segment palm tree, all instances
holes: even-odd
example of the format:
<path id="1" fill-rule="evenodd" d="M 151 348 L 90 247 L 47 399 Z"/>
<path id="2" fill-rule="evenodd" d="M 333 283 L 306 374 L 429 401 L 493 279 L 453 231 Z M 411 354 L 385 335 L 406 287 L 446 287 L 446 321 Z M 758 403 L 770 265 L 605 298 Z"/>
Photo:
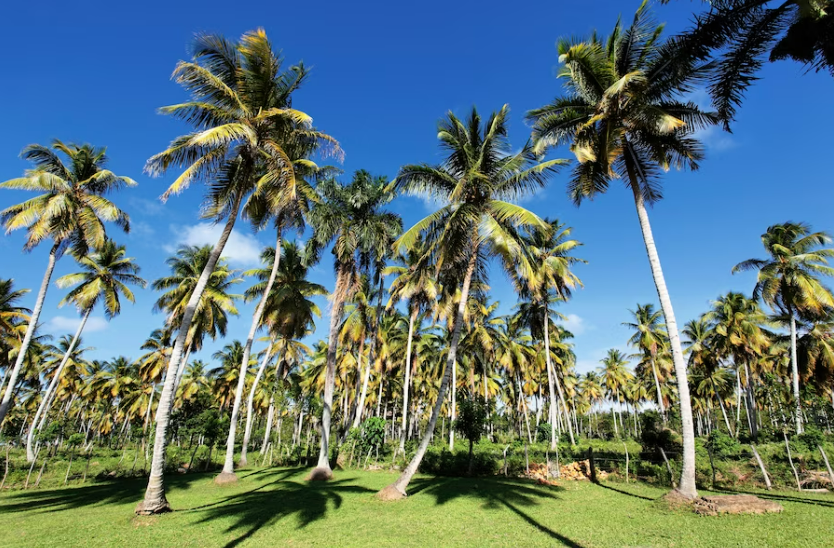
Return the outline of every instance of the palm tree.
<path id="1" fill-rule="evenodd" d="M 35 433 L 34 425 L 38 423 L 40 417 L 47 414 L 64 367 L 94 307 L 101 301 L 104 308 L 105 317 L 109 320 L 120 314 L 120 294 L 133 304 L 135 298 L 127 284 L 145 287 L 147 282 L 138 276 L 139 268 L 131 257 L 126 257 L 125 247 L 117 244 L 111 240 L 105 240 L 102 246 L 93 253 L 76 258 L 83 272 L 66 275 L 56 281 L 59 288 L 75 286 L 58 305 L 73 303 L 81 313 L 82 317 L 73 340 L 67 349 L 63 361 L 56 371 L 37 411 L 27 437 L 27 458 L 30 463 L 36 458 L 32 447 Z"/>
<path id="2" fill-rule="evenodd" d="M 27 235 L 24 251 L 30 251 L 47 239 L 53 240 L 47 267 L 25 335 L 0 406 L 0 424 L 5 417 L 12 403 L 11 399 L 20 369 L 41 314 L 43 304 L 56 262 L 69 246 L 78 257 L 85 255 L 89 249 L 101 247 L 106 239 L 104 222 L 114 222 L 127 233 L 129 229 L 129 216 L 103 195 L 127 186 L 135 186 L 135 182 L 128 177 L 118 176 L 106 169 L 107 159 L 105 149 L 84 145 L 66 144 L 56 139 L 50 147 L 35 144 L 25 147 L 21 155 L 35 166 L 22 177 L 1 183 L 0 188 L 41 192 L 39 196 L 0 211 L 0 216 L 7 233 L 25 227 Z M 64 162 L 55 151 L 63 153 L 69 162 Z"/>
<path id="3" fill-rule="evenodd" d="M 668 338 L 667 334 L 662 323 L 661 312 L 655 311 L 652 304 L 638 305 L 635 310 L 629 310 L 633 317 L 633 322 L 627 322 L 622 324 L 635 332 L 628 341 L 630 345 L 639 349 L 651 369 L 655 385 L 657 401 L 664 424 L 667 420 L 664 406 L 657 360 L 659 354 L 662 350 Z"/>
<path id="4" fill-rule="evenodd" d="M 393 239 L 401 232 L 402 224 L 399 216 L 382 209 L 394 196 L 385 186 L 386 179 L 380 177 L 374 178 L 366 171 L 360 170 L 355 173 L 351 183 L 343 186 L 333 179 L 322 182 L 318 187 L 319 200 L 314 206 L 310 220 L 315 233 L 310 243 L 313 255 L 332 242 L 336 277 L 335 287 L 331 295 L 331 312 L 322 408 L 320 455 L 316 469 L 311 473 L 311 479 L 328 479 L 332 477 L 329 461 L 329 446 L 338 339 L 338 328 L 342 319 L 344 305 L 356 286 L 360 269 L 367 269 L 385 253 L 380 248 Z"/>
<path id="5" fill-rule="evenodd" d="M 572 229 L 556 221 L 545 219 L 550 228 L 530 227 L 524 235 L 524 250 L 530 257 L 533 273 L 529 280 L 517 284 L 523 299 L 526 294 L 541 308 L 541 314 L 528 319 L 534 337 L 544 334 L 545 355 L 551 411 L 553 415 L 551 422 L 551 449 L 556 449 L 556 411 L 561 403 L 572 446 L 575 442 L 570 416 L 561 386 L 553 366 L 550 351 L 550 302 L 567 301 L 571 294 L 571 290 L 583 284 L 570 269 L 572 265 L 585 261 L 572 256 L 571 252 L 582 244 L 576 240 L 569 239 Z M 559 399 L 555 398 L 558 390 Z"/>
<path id="6" fill-rule="evenodd" d="M 700 374 L 700 379 L 693 380 L 693 384 L 702 395 L 714 398 L 718 401 L 729 436 L 733 433 L 724 405 L 726 389 L 730 386 L 728 379 L 728 370 L 721 367 L 717 353 L 714 347 L 715 333 L 706 315 L 702 315 L 698 318 L 687 322 L 682 331 L 684 338 L 684 348 L 688 355 L 688 365 L 692 374 Z"/>
<path id="7" fill-rule="evenodd" d="M 264 265 L 280 264 L 275 276 L 266 268 L 249 270 L 243 275 L 256 277 L 259 281 L 245 292 L 245 300 L 250 301 L 262 296 L 269 287 L 269 294 L 266 298 L 264 317 L 271 334 L 270 346 L 266 352 L 249 392 L 246 423 L 239 464 L 244 467 L 247 462 L 247 455 L 254 415 L 253 410 L 254 397 L 260 380 L 273 351 L 290 351 L 294 346 L 296 339 L 300 339 L 315 328 L 314 318 L 320 317 L 320 309 L 310 298 L 315 296 L 326 295 L 327 291 L 324 287 L 307 279 L 309 269 L 314 265 L 305 261 L 304 248 L 293 242 L 283 241 L 281 252 L 284 260 L 274 261 L 275 249 L 267 247 L 262 253 L 261 257 Z M 269 281 L 271 277 L 274 283 L 270 286 Z M 278 363 L 286 358 L 281 356 Z"/>
<path id="8" fill-rule="evenodd" d="M 684 360 L 677 325 L 645 206 L 661 199 L 660 171 L 671 167 L 696 169 L 703 154 L 701 145 L 693 136 L 694 131 L 718 123 L 717 115 L 704 112 L 691 102 L 684 102 L 682 97 L 708 73 L 708 66 L 698 64 L 697 60 L 680 56 L 681 43 L 673 38 L 660 43 L 662 27 L 652 23 L 644 0 L 629 27 L 622 28 L 619 21 L 604 44 L 595 36 L 585 41 L 560 40 L 558 47 L 563 66 L 558 75 L 566 81 L 568 95 L 529 113 L 537 153 L 567 142 L 579 161 L 569 185 L 570 195 L 576 204 L 606 192 L 612 179 L 623 179 L 632 192 L 653 276 L 670 339 L 679 392 L 684 446 L 682 473 L 679 492 L 687 498 L 696 498 L 694 429 Z"/>
<path id="9" fill-rule="evenodd" d="M 792 382 L 795 410 L 794 414 L 796 433 L 803 433 L 801 401 L 799 391 L 799 377 L 797 357 L 797 334 L 796 321 L 798 315 L 820 316 L 827 309 L 834 308 L 834 296 L 828 288 L 821 283 L 820 276 L 834 276 L 834 268 L 829 267 L 827 258 L 834 256 L 834 248 L 817 248 L 832 242 L 831 236 L 824 232 L 812 232 L 807 224 L 787 222 L 769 227 L 761 239 L 769 258 L 765 260 L 759 259 L 750 259 L 735 266 L 732 271 L 758 270 L 757 282 L 753 292 L 753 299 L 761 299 L 773 309 L 787 316 L 789 320 Z"/>
<path id="10" fill-rule="evenodd" d="M 609 349 L 606 355 L 601 361 L 602 366 L 599 370 L 602 379 L 602 383 L 612 400 L 618 408 L 622 401 L 621 394 L 630 381 L 632 374 L 628 368 L 628 359 L 622 352 L 616 349 Z M 612 406 L 612 414 L 615 430 L 615 435 L 619 436 L 617 425 L 617 419 L 614 408 Z M 622 423 L 622 417 L 620 417 L 620 422 L 623 427 L 625 434 L 625 427 Z"/>
<path id="11" fill-rule="evenodd" d="M 507 271 L 513 272 L 518 268 L 528 274 L 532 268 L 522 251 L 522 246 L 517 234 L 517 227 L 535 225 L 546 228 L 546 224 L 535 214 L 503 199 L 515 199 L 543 186 L 548 178 L 564 160 L 538 162 L 529 142 L 518 153 L 512 153 L 507 136 L 507 120 L 509 109 L 506 104 L 499 112 L 493 114 L 483 123 L 475 108 L 464 122 L 451 113 L 439 125 L 438 138 L 448 155 L 441 166 L 409 165 L 402 167 L 392 186 L 407 193 L 435 198 L 446 205 L 419 222 L 401 236 L 395 244 L 395 249 L 411 249 L 423 237 L 429 246 L 423 260 L 432 262 L 441 274 L 440 281 L 447 287 L 461 288 L 453 319 L 450 345 L 437 398 L 426 430 L 414 456 L 396 482 L 379 492 L 380 497 L 404 498 L 406 488 L 422 460 L 434 431 L 456 361 L 464 316 L 470 298 L 470 287 L 477 271 L 483 271 L 488 256 L 500 256 Z"/>
<path id="12" fill-rule="evenodd" d="M 0 381 L 0 391 L 2 391 L 9 368 L 11 357 L 10 353 L 15 346 L 19 346 L 29 321 L 31 310 L 16 304 L 30 289 L 14 289 L 14 279 L 0 279 L 0 366 L 4 371 L 3 377 Z"/>
<path id="13" fill-rule="evenodd" d="M 329 140 L 313 130 L 309 116 L 290 107 L 292 93 L 301 82 L 296 76 L 304 69 L 291 69 L 290 73 L 280 73 L 280 63 L 263 29 L 244 34 L 237 43 L 216 35 L 198 35 L 195 41 L 192 62 L 179 62 L 174 73 L 175 78 L 192 96 L 192 101 L 162 108 L 162 112 L 186 121 L 196 126 L 193 133 L 175 139 L 166 150 L 149 159 L 145 169 L 152 175 L 161 175 L 174 165 L 186 168 L 164 194 L 163 199 L 182 191 L 194 181 L 202 181 L 208 184 L 205 216 L 219 222 L 226 218 L 224 228 L 186 306 L 169 365 L 169 371 L 160 398 L 152 467 L 145 499 L 137 508 L 137 514 L 152 514 L 166 511 L 170 508 L 164 496 L 163 471 L 170 409 L 174 394 L 174 373 L 180 362 L 192 321 L 204 289 L 232 231 L 241 207 L 247 208 L 265 187 L 272 188 L 295 187 L 295 169 L 286 144 L 294 134 L 300 139 Z"/>

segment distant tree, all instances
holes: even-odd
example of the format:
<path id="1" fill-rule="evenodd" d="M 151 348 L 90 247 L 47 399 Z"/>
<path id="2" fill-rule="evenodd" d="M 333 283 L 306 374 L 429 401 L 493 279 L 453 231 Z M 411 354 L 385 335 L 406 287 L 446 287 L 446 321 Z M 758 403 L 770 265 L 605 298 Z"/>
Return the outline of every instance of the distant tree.
<path id="1" fill-rule="evenodd" d="M 468 398 L 466 397 L 460 398 L 459 407 L 459 413 L 454 423 L 455 430 L 462 436 L 468 440 L 469 444 L 468 469 L 467 474 L 471 476 L 473 472 L 474 458 L 474 445 L 486 433 L 488 409 L 485 401 L 481 396 L 473 395 Z"/>

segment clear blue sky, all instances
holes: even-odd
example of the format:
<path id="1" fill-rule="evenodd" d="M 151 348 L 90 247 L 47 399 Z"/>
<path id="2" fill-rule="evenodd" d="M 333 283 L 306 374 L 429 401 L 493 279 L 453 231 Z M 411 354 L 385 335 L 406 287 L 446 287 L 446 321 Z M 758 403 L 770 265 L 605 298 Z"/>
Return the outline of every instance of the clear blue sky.
<path id="1" fill-rule="evenodd" d="M 107 146 L 113 171 L 136 178 L 140 185 L 114 197 L 133 217 L 132 235 L 112 234 L 140 264 L 147 280 L 166 274 L 165 259 L 180 241 L 203 242 L 215 234 L 198 219 L 199 186 L 163 205 L 156 200 L 176 175 L 151 180 L 141 172 L 146 159 L 188 128 L 155 112 L 158 107 L 185 100 L 184 90 L 168 79 L 176 62 L 187 57 L 187 46 L 196 31 L 211 31 L 233 38 L 261 26 L 290 63 L 301 59 L 313 68 L 311 80 L 295 97 L 295 106 L 311 114 L 319 128 L 338 138 L 347 154 L 343 167 L 348 174 L 360 167 L 392 178 L 403 163 L 439 161 L 435 123 L 450 109 L 461 115 L 474 104 L 485 113 L 509 102 L 512 112 L 510 139 L 519 147 L 530 134 L 522 119 L 524 111 L 544 104 L 558 94 L 556 40 L 564 35 L 587 35 L 594 27 L 607 34 L 620 12 L 630 18 L 639 1 L 527 2 L 273 2 L 238 4 L 227 2 L 48 2 L 14 2 L 4 8 L 0 36 L 5 78 L 0 93 L 5 110 L 0 138 L 0 181 L 19 176 L 27 165 L 16 156 L 29 143 L 48 143 L 52 138 Z M 753 275 L 731 276 L 730 269 L 738 261 L 762 254 L 759 236 L 768 225 L 792 219 L 811 223 L 815 229 L 833 230 L 831 207 L 834 190 L 827 122 L 834 120 L 834 79 L 824 74 L 807 74 L 793 62 L 767 66 L 763 80 L 750 91 L 731 136 L 715 130 L 704 135 L 708 155 L 699 173 L 669 173 L 664 182 L 665 198 L 649 214 L 680 324 L 703 312 L 714 298 L 730 289 L 750 292 Z M 589 264 L 576 269 L 586 286 L 560 311 L 570 316 L 580 371 L 595 367 L 608 347 L 625 347 L 627 311 L 637 303 L 657 301 L 630 194 L 616 185 L 605 195 L 576 209 L 565 196 L 567 170 L 526 205 L 541 216 L 555 217 L 575 228 L 575 237 L 586 244 L 579 253 Z M 140 344 L 165 318 L 150 311 L 156 296 L 149 290 L 138 292 L 136 305 L 125 305 L 122 315 L 107 325 L 99 311 L 85 340 L 95 358 L 138 357 Z M 34 290 L 24 302 L 31 306 L 45 266 L 48 246 L 23 255 L 22 233 L 0 238 L 0 276 Z M 255 234 L 241 222 L 229 250 L 233 267 L 251 267 L 259 246 L 272 243 L 272 233 Z M 52 285 L 42 318 L 50 332 L 59 335 L 71 330 L 74 310 L 56 308 L 63 291 Z M 681 30 L 700 3 L 680 1 L 653 9 L 669 31 Z M 429 212 L 421 200 L 402 198 L 391 204 L 408 226 Z M 516 300 L 498 269 L 492 272 L 493 295 L 508 309 Z M 230 322 L 229 338 L 245 338 L 253 308 L 242 305 L 240 317 Z M 328 287 L 333 283 L 327 254 L 313 276 Z M 26 199 L 25 193 L 3 191 L 0 208 Z M 59 263 L 56 276 L 74 270 L 68 256 Z M 210 344 L 200 357 L 206 358 L 218 346 Z M 570 157 L 568 150 L 558 150 L 556 157 Z"/>

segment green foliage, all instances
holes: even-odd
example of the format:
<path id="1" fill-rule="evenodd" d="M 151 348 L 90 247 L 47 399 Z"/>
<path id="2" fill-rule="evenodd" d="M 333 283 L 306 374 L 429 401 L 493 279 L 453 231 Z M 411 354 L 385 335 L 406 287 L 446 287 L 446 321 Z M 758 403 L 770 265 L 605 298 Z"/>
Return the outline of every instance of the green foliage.
<path id="1" fill-rule="evenodd" d="M 459 398 L 459 412 L 454 424 L 454 429 L 472 443 L 477 443 L 486 431 L 486 420 L 488 412 L 484 399 L 478 396 L 474 396 L 470 398 L 465 397 Z"/>
<path id="2" fill-rule="evenodd" d="M 362 426 L 362 445 L 366 448 L 378 449 L 383 444 L 386 422 L 382 417 L 371 417 L 366 419 Z"/>

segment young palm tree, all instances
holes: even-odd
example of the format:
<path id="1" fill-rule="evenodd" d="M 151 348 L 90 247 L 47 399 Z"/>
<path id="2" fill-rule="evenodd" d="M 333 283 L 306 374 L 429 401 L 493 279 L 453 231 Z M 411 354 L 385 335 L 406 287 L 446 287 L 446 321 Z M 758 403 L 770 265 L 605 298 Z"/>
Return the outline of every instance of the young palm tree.
<path id="1" fill-rule="evenodd" d="M 790 329 L 790 347 L 792 382 L 795 410 L 794 414 L 796 433 L 803 433 L 801 401 L 799 391 L 799 376 L 797 358 L 797 316 L 820 316 L 828 309 L 834 308 L 834 294 L 821 282 L 820 276 L 834 276 L 834 268 L 829 267 L 827 259 L 834 256 L 834 248 L 818 248 L 832 242 L 831 236 L 824 232 L 811 232 L 809 225 L 789 222 L 768 227 L 761 239 L 769 258 L 765 260 L 759 259 L 750 259 L 735 266 L 732 271 L 758 270 L 757 282 L 753 292 L 753 299 L 761 299 L 773 309 L 780 312 L 788 317 Z"/>
<path id="2" fill-rule="evenodd" d="M 120 294 L 132 303 L 136 300 L 127 284 L 145 287 L 147 282 L 138 276 L 139 268 L 131 257 L 126 257 L 126 248 L 107 239 L 100 248 L 93 253 L 76 258 L 83 272 L 62 276 L 56 282 L 59 288 L 75 286 L 62 300 L 59 306 L 69 303 L 73 303 L 83 315 L 73 340 L 67 349 L 64 359 L 56 371 L 36 413 L 27 436 L 27 458 L 30 463 L 36 458 L 33 449 L 35 427 L 41 416 L 45 416 L 48 412 L 64 367 L 93 309 L 99 302 L 103 304 L 105 316 L 109 321 L 120 313 Z"/>
<path id="3" fill-rule="evenodd" d="M 384 255 L 385 244 L 393 240 L 403 229 L 399 216 L 384 210 L 383 206 L 393 198 L 393 194 L 385 188 L 385 178 L 373 178 L 367 171 L 357 171 L 349 185 L 343 185 L 334 180 L 323 181 L 318 187 L 319 200 L 314 206 L 310 220 L 315 235 L 310 243 L 313 256 L 332 242 L 336 277 L 336 284 L 331 296 L 331 312 L 322 409 L 320 454 L 317 466 L 310 475 L 311 479 L 329 479 L 333 476 L 329 463 L 329 445 L 337 358 L 338 328 L 341 322 L 345 302 L 357 285 L 359 269 L 366 269 Z"/>
<path id="4" fill-rule="evenodd" d="M 697 65 L 697 60 L 679 57 L 680 42 L 673 39 L 660 43 L 662 28 L 651 21 L 644 0 L 629 27 L 621 28 L 619 22 L 605 44 L 594 35 L 589 41 L 559 41 L 560 60 L 564 65 L 558 75 L 566 81 L 568 95 L 529 113 L 537 153 L 550 147 L 568 143 L 579 161 L 569 185 L 570 195 L 577 204 L 607 191 L 611 180 L 623 179 L 633 196 L 653 276 L 670 339 L 680 398 L 684 452 L 679 493 L 689 498 L 696 498 L 694 428 L 683 356 L 677 325 L 645 206 L 661 199 L 660 171 L 671 167 L 697 169 L 699 160 L 703 157 L 702 146 L 693 136 L 694 131 L 718 123 L 717 115 L 704 112 L 693 103 L 683 101 L 682 96 L 708 74 L 707 66 Z"/>
<path id="5" fill-rule="evenodd" d="M 402 235 L 395 244 L 395 249 L 411 249 L 423 237 L 429 247 L 423 260 L 432 262 L 442 275 L 440 281 L 449 287 L 460 288 L 460 295 L 455 306 L 449 349 L 438 394 L 425 432 L 414 456 L 398 480 L 378 493 L 382 498 L 400 498 L 405 496 L 405 490 L 423 458 L 433 434 L 457 359 L 457 353 L 470 293 L 470 287 L 477 271 L 484 271 L 487 257 L 500 256 L 507 271 L 513 272 L 518 268 L 528 275 L 532 268 L 522 251 L 522 244 L 517 234 L 518 227 L 536 225 L 546 229 L 544 221 L 530 211 L 504 200 L 523 196 L 542 186 L 563 160 L 537 162 L 529 142 L 518 153 L 512 153 L 507 136 L 507 120 L 509 109 L 506 105 L 498 112 L 492 114 L 484 123 L 475 108 L 464 122 L 451 113 L 439 125 L 438 137 L 448 155 L 441 166 L 411 165 L 402 167 L 392 186 L 406 193 L 435 198 L 446 205 L 416 224 Z"/>
<path id="6" fill-rule="evenodd" d="M 104 222 L 113 222 L 125 231 L 129 232 L 129 216 L 103 195 L 127 186 L 135 186 L 135 182 L 129 178 L 117 175 L 106 169 L 107 159 L 105 149 L 84 145 L 66 144 L 55 139 L 50 147 L 31 145 L 24 149 L 21 156 L 35 166 L 22 177 L 1 183 L 0 188 L 41 192 L 39 196 L 0 211 L 0 218 L 8 233 L 26 227 L 27 235 L 24 251 L 30 251 L 47 239 L 52 240 L 47 267 L 25 335 L 0 406 L 0 424 L 5 417 L 12 403 L 12 396 L 20 369 L 38 322 L 46 294 L 56 262 L 69 246 L 78 257 L 85 255 L 89 249 L 101 247 L 106 240 Z M 55 151 L 64 154 L 69 162 L 64 162 Z"/>
<path id="7" fill-rule="evenodd" d="M 30 289 L 14 289 L 14 279 L 0 279 L 0 366 L 4 371 L 3 377 L 0 381 L 0 392 L 3 388 L 11 359 L 10 353 L 13 348 L 21 343 L 30 318 L 31 310 L 16 304 Z"/>
<path id="8" fill-rule="evenodd" d="M 635 332 L 628 341 L 631 346 L 637 347 L 650 367 L 654 381 L 657 400 L 661 416 L 665 425 L 667 419 L 663 401 L 660 378 L 658 371 L 658 357 L 667 341 L 668 337 L 663 325 L 660 311 L 655 311 L 652 304 L 641 305 L 638 303 L 635 311 L 629 310 L 633 317 L 633 321 L 622 324 Z"/>
<path id="9" fill-rule="evenodd" d="M 583 284 L 570 269 L 572 265 L 585 261 L 572 256 L 571 252 L 582 244 L 576 240 L 569 239 L 572 229 L 557 221 L 545 220 L 549 227 L 546 231 L 534 226 L 524 233 L 524 250 L 530 257 L 530 262 L 533 267 L 533 276 L 518 286 L 523 299 L 526 294 L 543 309 L 537 318 L 529 317 L 529 324 L 534 337 L 543 334 L 545 348 L 550 349 L 550 303 L 556 301 L 567 301 L 571 294 L 571 290 Z M 553 366 L 550 350 L 545 355 L 551 409 L 553 414 L 551 421 L 551 449 L 556 449 L 556 411 L 561 403 L 571 443 L 575 444 L 574 436 L 569 413 L 560 382 Z M 558 390 L 559 399 L 555 398 Z"/>
<path id="10" fill-rule="evenodd" d="M 271 271 L 264 268 L 247 271 L 243 275 L 256 277 L 259 281 L 245 292 L 245 300 L 250 301 L 260 297 L 269 289 L 269 294 L 266 298 L 264 318 L 271 334 L 270 348 L 266 353 L 251 388 L 247 402 L 247 417 L 239 464 L 244 467 L 247 462 L 247 455 L 254 415 L 253 410 L 254 397 L 259 383 L 271 354 L 280 351 L 288 351 L 301 338 L 315 328 L 314 318 L 320 317 L 320 308 L 310 299 L 315 296 L 326 295 L 327 291 L 324 287 L 307 279 L 309 269 L 314 266 L 305 261 L 304 247 L 292 242 L 285 241 L 282 245 L 278 273 L 273 277 Z M 264 265 L 274 265 L 275 248 L 266 248 L 261 255 Z M 270 286 L 269 281 L 271 277 L 274 283 Z M 278 357 L 279 363 L 285 358 Z M 234 421 L 230 427 L 234 429 Z"/>

